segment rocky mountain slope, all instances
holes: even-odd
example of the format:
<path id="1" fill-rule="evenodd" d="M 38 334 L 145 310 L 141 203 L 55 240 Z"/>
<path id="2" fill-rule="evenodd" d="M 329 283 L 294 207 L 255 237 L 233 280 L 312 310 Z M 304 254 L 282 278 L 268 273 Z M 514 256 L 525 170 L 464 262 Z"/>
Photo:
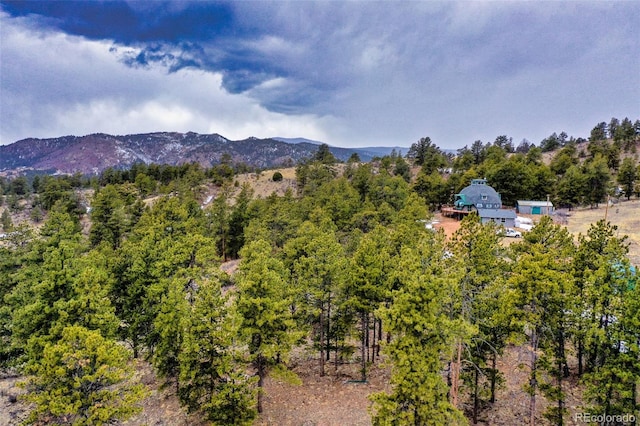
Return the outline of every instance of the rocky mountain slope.
<path id="1" fill-rule="evenodd" d="M 68 136 L 46 139 L 27 138 L 6 146 L 0 146 L 0 170 L 30 169 L 50 172 L 96 174 L 107 168 L 127 168 L 138 162 L 174 165 L 195 162 L 207 167 L 217 164 L 224 154 L 229 154 L 234 162 L 241 162 L 253 167 L 264 168 L 294 164 L 303 159 L 312 157 L 318 148 L 317 143 L 306 142 L 290 143 L 281 140 L 250 138 L 244 140 L 232 141 L 218 134 L 209 134 L 162 132 L 119 136 L 103 134 L 94 134 L 83 136 Z M 356 151 L 364 162 L 381 153 L 373 148 L 352 149 L 331 147 L 331 152 L 339 159 L 345 161 Z"/>

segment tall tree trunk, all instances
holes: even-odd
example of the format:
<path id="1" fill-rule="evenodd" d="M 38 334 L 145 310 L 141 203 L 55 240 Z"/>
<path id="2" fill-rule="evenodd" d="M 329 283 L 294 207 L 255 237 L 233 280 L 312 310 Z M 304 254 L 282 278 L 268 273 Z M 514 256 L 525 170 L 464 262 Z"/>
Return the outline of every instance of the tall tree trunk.
<path id="1" fill-rule="evenodd" d="M 259 355 L 257 360 L 258 380 L 257 408 L 258 414 L 263 412 L 262 400 L 263 396 L 263 390 L 264 380 L 266 373 L 263 356 Z"/>
<path id="2" fill-rule="evenodd" d="M 451 399 L 452 405 L 456 408 L 458 408 L 459 384 L 460 371 L 462 348 L 462 342 L 458 340 L 457 349 L 456 361 L 451 364 L 451 372 L 452 370 L 451 379 Z"/>
<path id="3" fill-rule="evenodd" d="M 582 337 L 579 337 L 578 344 L 577 356 L 578 364 L 578 377 L 581 377 L 584 371 L 583 361 L 584 355 L 584 345 Z"/>
<path id="4" fill-rule="evenodd" d="M 630 399 L 632 410 L 636 410 L 638 408 L 637 397 L 637 385 L 634 381 L 630 384 L 631 388 L 631 395 Z M 634 424 L 638 425 L 637 424 L 638 419 L 636 417 Z"/>
<path id="5" fill-rule="evenodd" d="M 479 406 L 478 389 L 479 377 L 479 373 L 478 368 L 474 369 L 474 393 L 473 414 L 473 423 L 477 425 L 478 417 Z"/>
<path id="6" fill-rule="evenodd" d="M 378 322 L 378 345 L 376 349 L 376 354 L 379 358 L 380 350 L 381 346 L 380 343 L 382 339 L 382 319 L 379 319 Z"/>
<path id="7" fill-rule="evenodd" d="M 497 375 L 496 365 L 497 363 L 497 354 L 494 352 L 492 352 L 492 369 L 490 379 L 491 380 L 490 387 L 490 402 L 493 403 L 495 402 L 496 389 Z"/>
<path id="8" fill-rule="evenodd" d="M 365 337 L 365 343 L 366 361 L 369 362 L 370 360 L 369 345 L 370 347 L 370 333 L 369 314 L 365 312 L 365 323 L 364 327 Z"/>
<path id="9" fill-rule="evenodd" d="M 361 345 L 361 379 L 363 382 L 366 381 L 366 342 L 367 338 L 366 333 L 367 335 L 366 313 L 362 312 L 361 315 L 362 340 Z"/>
<path id="10" fill-rule="evenodd" d="M 339 348 L 339 343 L 337 335 L 335 341 L 335 342 L 334 361 L 334 372 L 337 377 L 338 370 L 338 366 Z"/>
<path id="11" fill-rule="evenodd" d="M 558 421 L 557 426 L 564 426 L 564 418 L 563 414 L 564 406 L 564 398 L 562 394 L 562 380 L 563 374 L 560 370 L 562 367 L 562 362 L 559 362 L 558 365 L 557 384 L 558 390 L 558 398 L 557 402 L 558 408 Z"/>
<path id="12" fill-rule="evenodd" d="M 338 367 L 339 347 L 339 337 L 337 332 L 335 335 L 335 356 L 334 361 L 335 373 L 337 377 Z"/>
<path id="13" fill-rule="evenodd" d="M 373 320 L 373 328 L 371 348 L 371 362 L 375 364 L 375 360 L 376 336 L 376 322 L 377 320 L 374 315 Z"/>
<path id="14" fill-rule="evenodd" d="M 451 398 L 452 378 L 453 361 L 450 360 L 448 363 L 447 374 L 447 398 L 449 399 Z"/>
<path id="15" fill-rule="evenodd" d="M 321 302 L 320 309 L 320 322 L 319 326 L 320 330 L 319 342 L 320 350 L 320 375 L 322 378 L 325 374 L 324 367 L 325 362 L 324 353 L 324 320 L 323 322 L 324 316 L 324 307 Z"/>
<path id="16" fill-rule="evenodd" d="M 133 355 L 134 359 L 138 359 L 139 353 L 139 342 L 137 338 L 135 337 L 132 338 L 132 343 Z"/>
<path id="17" fill-rule="evenodd" d="M 326 328 L 325 337 L 326 335 L 326 361 L 329 362 L 330 360 L 330 339 L 331 335 L 330 330 L 331 306 L 331 297 L 329 293 L 329 298 L 327 302 Z"/>
<path id="18" fill-rule="evenodd" d="M 537 351 L 538 341 L 537 330 L 533 329 L 531 333 L 531 351 L 530 370 L 531 368 L 530 384 L 529 425 L 531 426 L 535 426 L 536 399 L 537 379 L 536 375 L 537 371 Z"/>

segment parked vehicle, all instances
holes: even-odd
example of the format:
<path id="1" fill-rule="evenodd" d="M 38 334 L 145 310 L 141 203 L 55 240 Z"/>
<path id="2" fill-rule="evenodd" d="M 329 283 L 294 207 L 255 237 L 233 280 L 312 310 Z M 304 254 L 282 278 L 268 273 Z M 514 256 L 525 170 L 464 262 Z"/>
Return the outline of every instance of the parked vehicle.
<path id="1" fill-rule="evenodd" d="M 521 238 L 522 236 L 521 232 L 518 231 L 511 228 L 507 228 L 504 232 L 504 236 L 507 237 L 517 238 Z"/>

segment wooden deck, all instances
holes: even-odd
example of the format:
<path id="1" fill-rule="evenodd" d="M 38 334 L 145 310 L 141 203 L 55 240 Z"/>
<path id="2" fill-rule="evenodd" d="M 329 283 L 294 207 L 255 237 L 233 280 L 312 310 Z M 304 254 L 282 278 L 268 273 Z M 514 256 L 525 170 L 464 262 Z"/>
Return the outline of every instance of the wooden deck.
<path id="1" fill-rule="evenodd" d="M 462 217 L 471 213 L 472 213 L 472 211 L 460 210 L 458 210 L 452 207 L 442 207 L 440 210 L 442 215 L 448 217 L 450 217 L 458 219 L 462 219 Z"/>

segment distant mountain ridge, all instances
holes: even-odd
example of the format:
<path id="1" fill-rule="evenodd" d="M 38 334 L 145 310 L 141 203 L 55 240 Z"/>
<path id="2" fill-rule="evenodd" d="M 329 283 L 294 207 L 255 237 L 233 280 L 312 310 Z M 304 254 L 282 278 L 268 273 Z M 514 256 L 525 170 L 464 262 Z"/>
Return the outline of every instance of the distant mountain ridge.
<path id="1" fill-rule="evenodd" d="M 253 167 L 264 168 L 291 165 L 314 155 L 321 143 L 302 138 L 272 138 L 262 139 L 251 137 L 243 140 L 233 141 L 218 134 L 209 134 L 166 132 L 151 133 L 117 136 L 99 133 L 82 136 L 67 136 L 43 139 L 31 138 L 21 140 L 7 146 L 0 146 L 0 170 L 13 170 L 22 168 L 63 173 L 97 174 L 109 167 L 123 169 L 140 162 L 148 164 L 153 163 L 174 165 L 195 162 L 207 167 L 218 164 L 224 154 L 229 154 L 234 162 L 241 162 Z M 370 161 L 373 157 L 387 155 L 393 148 L 350 148 L 330 147 L 330 151 L 340 160 L 345 161 L 354 153 L 358 154 L 362 161 Z"/>
<path id="2" fill-rule="evenodd" d="M 276 137 L 272 137 L 272 139 L 283 142 L 292 144 L 307 143 L 317 145 L 321 145 L 323 142 L 308 139 L 304 138 L 292 138 Z"/>

